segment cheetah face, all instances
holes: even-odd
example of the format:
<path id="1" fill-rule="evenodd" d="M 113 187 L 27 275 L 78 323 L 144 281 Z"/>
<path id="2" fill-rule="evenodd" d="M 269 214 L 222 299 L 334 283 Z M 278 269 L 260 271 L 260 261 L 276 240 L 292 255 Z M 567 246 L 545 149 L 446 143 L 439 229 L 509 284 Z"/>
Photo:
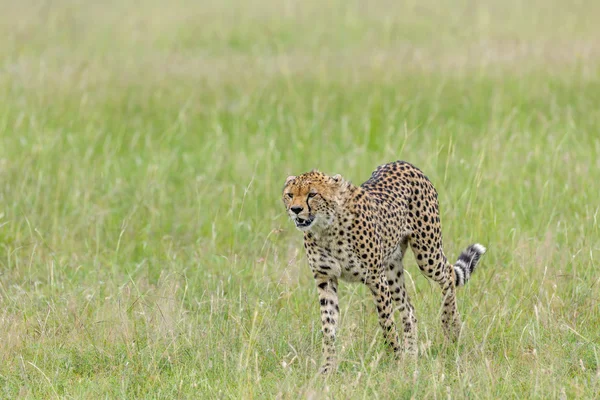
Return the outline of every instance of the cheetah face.
<path id="1" fill-rule="evenodd" d="M 288 215 L 299 230 L 305 231 L 325 228 L 332 223 L 335 218 L 335 203 L 336 191 L 339 185 L 340 178 L 336 177 L 331 178 L 317 171 L 298 176 L 291 176 L 287 178 L 283 193 L 283 202 L 286 207 Z"/>
<path id="2" fill-rule="evenodd" d="M 302 231 L 309 230 L 313 224 L 317 219 L 317 213 L 319 204 L 319 200 L 317 198 L 320 194 L 315 190 L 313 189 L 307 193 L 289 191 L 284 195 L 284 199 L 289 217 L 293 220 L 297 228 Z"/>

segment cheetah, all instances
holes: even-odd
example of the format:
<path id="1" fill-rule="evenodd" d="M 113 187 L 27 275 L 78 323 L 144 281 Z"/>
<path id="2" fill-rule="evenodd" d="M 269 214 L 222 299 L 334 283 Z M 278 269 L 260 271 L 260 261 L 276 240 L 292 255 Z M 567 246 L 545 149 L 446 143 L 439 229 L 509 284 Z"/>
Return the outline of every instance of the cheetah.
<path id="1" fill-rule="evenodd" d="M 367 181 L 358 187 L 339 175 L 329 176 L 317 170 L 286 178 L 283 190 L 283 201 L 289 216 L 299 230 L 303 232 L 304 245 L 309 265 L 315 280 L 320 304 L 323 360 L 320 371 L 325 374 L 330 373 L 337 363 L 335 343 L 339 317 L 338 280 L 365 284 L 373 295 L 384 340 L 397 357 L 403 353 L 414 360 L 417 356 L 417 318 L 405 287 L 403 258 L 409 245 L 423 274 L 440 285 L 443 298 L 441 320 L 444 336 L 453 342 L 459 337 L 461 323 L 456 302 L 456 287 L 465 285 L 486 249 L 483 245 L 476 243 L 469 246 L 453 265 L 448 262 L 442 247 L 442 235 L 436 189 L 420 169 L 407 162 L 395 161 L 378 167 Z M 403 328 L 403 342 L 400 343 L 393 316 L 395 310 L 399 311 Z"/>

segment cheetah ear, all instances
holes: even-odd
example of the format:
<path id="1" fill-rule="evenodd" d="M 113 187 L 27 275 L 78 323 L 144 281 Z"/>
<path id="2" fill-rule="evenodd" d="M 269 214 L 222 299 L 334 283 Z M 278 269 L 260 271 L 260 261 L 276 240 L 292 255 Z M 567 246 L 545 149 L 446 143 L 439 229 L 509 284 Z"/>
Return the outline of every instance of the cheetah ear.
<path id="1" fill-rule="evenodd" d="M 285 186 L 287 186 L 292 180 L 296 178 L 296 176 L 288 176 L 285 182 Z"/>
<path id="2" fill-rule="evenodd" d="M 343 181 L 343 177 L 339 174 L 337 174 L 332 177 L 333 181 L 337 183 L 341 183 Z"/>

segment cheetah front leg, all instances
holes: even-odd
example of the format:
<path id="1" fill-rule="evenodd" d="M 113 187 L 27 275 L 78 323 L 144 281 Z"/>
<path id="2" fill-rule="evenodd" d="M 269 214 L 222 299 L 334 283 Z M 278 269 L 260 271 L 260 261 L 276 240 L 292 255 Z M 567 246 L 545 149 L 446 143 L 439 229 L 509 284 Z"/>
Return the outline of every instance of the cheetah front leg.
<path id="1" fill-rule="evenodd" d="M 339 310 L 337 290 L 337 278 L 333 278 L 325 276 L 315 276 L 319 297 L 323 337 L 322 342 L 322 348 L 324 360 L 320 370 L 321 373 L 326 374 L 332 371 L 336 363 L 336 357 L 335 340 L 338 320 L 339 318 Z"/>
<path id="2" fill-rule="evenodd" d="M 398 355 L 400 350 L 398 333 L 393 318 L 393 308 L 392 299 L 385 273 L 383 271 L 369 282 L 368 286 L 372 293 L 373 294 L 379 317 L 379 323 L 383 331 L 383 335 L 386 342 L 392 349 L 395 355 Z"/>

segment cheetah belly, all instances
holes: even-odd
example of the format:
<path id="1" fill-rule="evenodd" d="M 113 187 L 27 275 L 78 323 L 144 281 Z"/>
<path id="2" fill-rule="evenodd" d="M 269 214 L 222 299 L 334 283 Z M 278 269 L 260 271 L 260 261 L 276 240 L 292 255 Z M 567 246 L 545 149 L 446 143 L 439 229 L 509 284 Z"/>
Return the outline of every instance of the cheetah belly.
<path id="1" fill-rule="evenodd" d="M 354 251 L 348 240 L 340 240 L 337 238 L 329 238 L 320 243 L 323 248 L 327 249 L 327 252 L 335 258 L 339 267 L 339 271 L 334 271 L 335 276 L 347 282 L 362 282 L 365 277 L 365 269 L 361 260 L 358 255 Z"/>
<path id="2" fill-rule="evenodd" d="M 346 253 L 346 257 L 340 260 L 341 272 L 341 279 L 347 282 L 363 282 L 365 277 L 365 272 L 366 270 L 358 256 L 352 253 Z"/>

